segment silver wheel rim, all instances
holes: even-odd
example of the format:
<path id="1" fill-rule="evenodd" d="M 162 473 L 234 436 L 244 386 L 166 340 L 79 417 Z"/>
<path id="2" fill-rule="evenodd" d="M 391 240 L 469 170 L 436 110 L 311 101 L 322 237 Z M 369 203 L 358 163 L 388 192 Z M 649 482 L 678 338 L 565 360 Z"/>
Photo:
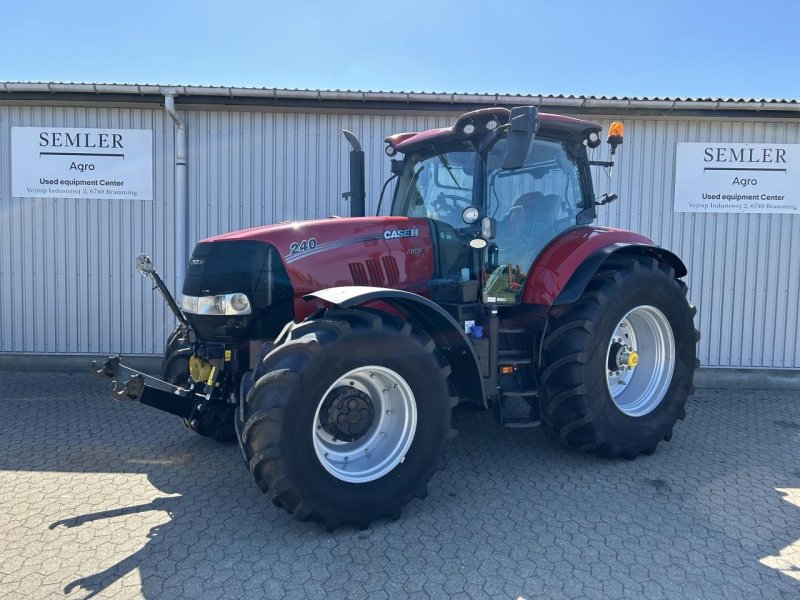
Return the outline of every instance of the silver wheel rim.
<path id="1" fill-rule="evenodd" d="M 352 483 L 366 483 L 384 476 L 404 460 L 413 440 L 417 424 L 417 410 L 414 395 L 406 380 L 393 370 L 378 366 L 364 366 L 350 371 L 339 378 L 326 390 L 318 404 L 312 426 L 312 435 L 315 452 L 322 466 L 337 479 Z M 368 397 L 372 408 L 372 419 L 366 431 L 355 440 L 347 441 L 339 439 L 324 427 L 328 413 L 325 407 L 339 388 L 347 388 L 358 391 L 361 398 Z"/>
<path id="2" fill-rule="evenodd" d="M 612 399 L 619 410 L 628 416 L 641 417 L 653 411 L 663 400 L 671 383 L 675 364 L 675 344 L 672 329 L 666 316 L 654 306 L 642 305 L 631 310 L 621 319 L 614 331 L 608 346 L 606 363 L 607 383 Z M 630 365 L 632 356 L 638 359 L 638 364 Z"/>

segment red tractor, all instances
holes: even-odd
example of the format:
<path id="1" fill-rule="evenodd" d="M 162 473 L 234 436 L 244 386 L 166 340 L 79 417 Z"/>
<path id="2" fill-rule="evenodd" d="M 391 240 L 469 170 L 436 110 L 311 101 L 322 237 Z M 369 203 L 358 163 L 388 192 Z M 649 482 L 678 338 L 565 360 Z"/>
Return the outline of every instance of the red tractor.
<path id="1" fill-rule="evenodd" d="M 635 232 L 593 226 L 597 207 L 616 198 L 614 194 L 596 198 L 589 167 L 614 163 L 590 160 L 587 151 L 600 145 L 599 124 L 537 111 L 536 107 L 492 108 L 464 113 L 452 127 L 386 137 L 395 187 L 389 216 L 364 217 L 364 156 L 356 137 L 346 131 L 351 150 L 351 217 L 276 224 L 221 235 L 197 243 L 189 263 L 179 307 L 144 254 L 137 259 L 137 269 L 153 279 L 180 323 L 167 342 L 161 380 L 122 366 L 118 356 L 94 366 L 96 373 L 113 378 L 112 396 L 137 401 L 180 416 L 194 432 L 220 440 L 237 438 L 247 470 L 270 501 L 301 519 L 317 520 L 330 529 L 344 524 L 365 527 L 376 518 L 395 517 L 413 497 L 425 497 L 430 476 L 444 465 L 445 442 L 454 436 L 452 410 L 460 401 L 493 410 L 498 422 L 509 427 L 541 426 L 554 439 L 579 451 L 629 459 L 654 452 L 660 440 L 670 440 L 676 420 L 683 418 L 696 366 L 694 308 L 686 299 L 685 266 L 676 255 Z M 622 141 L 621 123 L 610 130 L 611 155 Z"/>

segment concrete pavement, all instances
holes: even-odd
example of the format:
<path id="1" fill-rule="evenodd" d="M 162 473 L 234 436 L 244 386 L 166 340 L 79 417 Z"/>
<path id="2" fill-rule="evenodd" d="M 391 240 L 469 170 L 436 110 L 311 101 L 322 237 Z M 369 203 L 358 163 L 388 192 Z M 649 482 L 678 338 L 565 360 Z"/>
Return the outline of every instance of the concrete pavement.
<path id="1" fill-rule="evenodd" d="M 689 401 L 687 420 L 679 425 L 671 443 L 662 444 L 654 455 L 626 463 L 576 454 L 547 439 L 541 430 L 508 430 L 495 425 L 489 412 L 458 412 L 460 434 L 450 446 L 448 468 L 433 478 L 427 500 L 411 502 L 399 520 L 376 522 L 366 531 L 347 529 L 328 534 L 318 524 L 297 522 L 268 503 L 250 480 L 235 446 L 221 446 L 181 428 L 177 419 L 142 406 L 109 400 L 105 382 L 80 374 L 4 373 L 0 394 L 0 598 L 220 598 L 686 598 L 800 598 L 800 393 L 791 391 L 749 392 L 702 390 Z"/>

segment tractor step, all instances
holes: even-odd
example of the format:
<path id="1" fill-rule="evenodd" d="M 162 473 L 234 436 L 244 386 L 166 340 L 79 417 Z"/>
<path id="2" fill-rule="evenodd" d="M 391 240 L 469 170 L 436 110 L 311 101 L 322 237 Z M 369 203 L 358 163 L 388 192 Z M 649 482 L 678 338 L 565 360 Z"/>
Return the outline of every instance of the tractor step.
<path id="1" fill-rule="evenodd" d="M 499 366 L 518 366 L 529 365 L 533 362 L 531 358 L 509 358 L 503 357 L 498 360 Z"/>
<path id="2" fill-rule="evenodd" d="M 523 350 L 515 349 L 498 349 L 498 356 L 501 360 L 508 358 L 526 358 L 527 354 Z"/>
<path id="3" fill-rule="evenodd" d="M 501 396 L 508 397 L 538 397 L 538 391 L 534 389 L 530 389 L 526 390 L 521 390 L 503 391 Z"/>
<path id="4" fill-rule="evenodd" d="M 506 419 L 501 423 L 505 427 L 514 429 L 515 428 L 521 429 L 524 428 L 530 428 L 537 427 L 541 425 L 541 419 L 523 418 L 517 419 Z"/>
<path id="5" fill-rule="evenodd" d="M 503 334 L 515 335 L 520 334 L 528 333 L 529 331 L 528 329 L 521 327 L 501 327 L 498 329 L 498 333 Z"/>
<path id="6" fill-rule="evenodd" d="M 502 391 L 494 407 L 495 418 L 500 425 L 511 428 L 526 428 L 535 427 L 541 424 L 536 390 L 529 390 Z"/>

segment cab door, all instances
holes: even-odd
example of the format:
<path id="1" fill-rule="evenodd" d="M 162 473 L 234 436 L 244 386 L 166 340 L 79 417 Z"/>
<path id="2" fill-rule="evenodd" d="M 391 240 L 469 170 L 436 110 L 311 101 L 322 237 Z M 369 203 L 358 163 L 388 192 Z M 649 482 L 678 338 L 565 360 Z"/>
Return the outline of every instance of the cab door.
<path id="1" fill-rule="evenodd" d="M 487 158 L 486 167 L 486 213 L 497 221 L 497 234 L 485 254 L 483 302 L 502 304 L 520 303 L 525 280 L 532 265 L 545 246 L 563 232 L 578 224 L 578 216 L 586 210 L 590 201 L 582 191 L 580 163 L 567 151 L 566 142 L 537 138 L 532 143 L 524 164 L 517 170 L 501 170 L 504 142 L 497 143 Z"/>

